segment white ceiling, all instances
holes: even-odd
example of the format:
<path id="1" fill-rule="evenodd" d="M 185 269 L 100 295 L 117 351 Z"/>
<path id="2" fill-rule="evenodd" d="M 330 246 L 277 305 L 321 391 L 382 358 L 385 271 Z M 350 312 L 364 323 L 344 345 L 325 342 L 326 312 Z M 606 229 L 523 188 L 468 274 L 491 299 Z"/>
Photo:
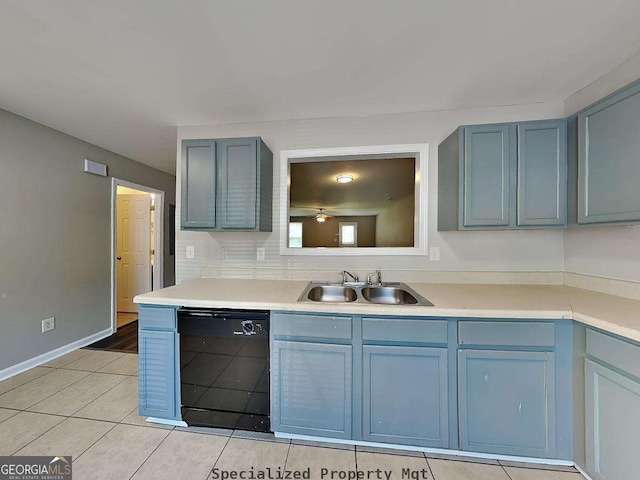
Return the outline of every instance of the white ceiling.
<path id="1" fill-rule="evenodd" d="M 185 0 L 0 0 L 0 107 L 166 171 L 174 171 L 176 126 L 371 114 L 502 105 L 562 100 L 640 51 L 640 2 L 636 0 Z"/>

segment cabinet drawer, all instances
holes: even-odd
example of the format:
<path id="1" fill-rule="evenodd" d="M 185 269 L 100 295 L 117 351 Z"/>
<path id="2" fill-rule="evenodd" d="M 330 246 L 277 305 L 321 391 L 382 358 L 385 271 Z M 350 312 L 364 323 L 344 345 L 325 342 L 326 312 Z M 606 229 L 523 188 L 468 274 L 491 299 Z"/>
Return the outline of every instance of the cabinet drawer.
<path id="1" fill-rule="evenodd" d="M 272 315 L 271 330 L 275 336 L 302 337 L 337 339 L 352 339 L 352 326 L 351 317 L 346 316 L 314 315 L 281 313 Z"/>
<path id="2" fill-rule="evenodd" d="M 401 319 L 367 318 L 363 318 L 362 323 L 362 336 L 363 340 L 378 341 L 388 341 L 422 343 L 447 343 L 447 321 L 441 320 L 423 320 Z"/>
<path id="3" fill-rule="evenodd" d="M 144 329 L 165 329 L 176 330 L 176 310 L 172 308 L 151 307 L 141 306 L 139 308 L 139 328 Z"/>
<path id="4" fill-rule="evenodd" d="M 553 323 L 530 322 L 507 322 L 499 321 L 489 322 L 463 321 L 459 323 L 459 333 L 458 337 L 459 344 L 485 345 L 504 346 L 533 346 L 537 347 L 554 346 L 555 342 L 555 327 Z"/>
<path id="5" fill-rule="evenodd" d="M 636 377 L 640 378 L 640 347 L 601 333 L 588 329 L 586 340 L 586 353 L 628 373 Z"/>

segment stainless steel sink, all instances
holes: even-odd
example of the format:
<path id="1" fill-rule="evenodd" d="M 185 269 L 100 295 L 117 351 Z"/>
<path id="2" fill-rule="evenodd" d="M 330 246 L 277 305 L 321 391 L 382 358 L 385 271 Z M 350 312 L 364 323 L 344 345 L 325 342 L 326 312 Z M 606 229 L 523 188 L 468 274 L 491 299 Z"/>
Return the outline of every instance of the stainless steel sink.
<path id="1" fill-rule="evenodd" d="M 307 298 L 312 301 L 317 302 L 353 302 L 357 300 L 357 293 L 353 288 L 340 285 L 318 285 L 308 289 Z"/>
<path id="2" fill-rule="evenodd" d="M 374 286 L 364 287 L 361 290 L 362 296 L 371 303 L 397 305 L 414 305 L 418 303 L 418 300 L 410 293 L 403 289 L 396 287 Z"/>
<path id="3" fill-rule="evenodd" d="M 403 305 L 432 306 L 434 305 L 404 283 L 385 283 L 378 285 L 370 285 L 365 283 L 335 284 L 316 282 L 310 282 L 297 301 L 302 302 L 349 303 L 364 303 L 390 305 Z"/>

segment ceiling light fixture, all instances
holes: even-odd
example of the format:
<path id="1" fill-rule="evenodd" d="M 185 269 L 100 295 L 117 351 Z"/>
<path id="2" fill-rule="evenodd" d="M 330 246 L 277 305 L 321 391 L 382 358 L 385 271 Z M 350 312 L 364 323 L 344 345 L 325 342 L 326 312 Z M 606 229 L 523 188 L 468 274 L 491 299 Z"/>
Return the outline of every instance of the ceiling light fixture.
<path id="1" fill-rule="evenodd" d="M 354 179 L 353 175 L 349 174 L 341 174 L 336 177 L 336 180 L 340 183 L 349 183 L 353 181 Z"/>
<path id="2" fill-rule="evenodd" d="M 328 217 L 329 216 L 324 213 L 324 209 L 320 208 L 319 211 L 319 213 L 314 217 L 318 223 L 324 223 L 327 219 Z"/>

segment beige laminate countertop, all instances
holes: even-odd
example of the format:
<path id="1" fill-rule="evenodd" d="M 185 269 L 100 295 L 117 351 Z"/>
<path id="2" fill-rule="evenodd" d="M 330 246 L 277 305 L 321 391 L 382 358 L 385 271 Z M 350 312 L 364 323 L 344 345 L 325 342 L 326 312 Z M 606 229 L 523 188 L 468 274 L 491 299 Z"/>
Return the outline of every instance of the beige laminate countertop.
<path id="1" fill-rule="evenodd" d="M 227 279 L 199 279 L 134 297 L 134 302 L 142 304 L 218 308 L 234 308 L 356 314 L 379 314 L 442 317 L 505 318 L 570 319 L 640 342 L 640 301 L 567 286 L 513 285 L 444 284 L 410 283 L 410 287 L 433 303 L 434 307 L 375 305 L 367 303 L 318 303 L 297 301 L 308 281 Z"/>

